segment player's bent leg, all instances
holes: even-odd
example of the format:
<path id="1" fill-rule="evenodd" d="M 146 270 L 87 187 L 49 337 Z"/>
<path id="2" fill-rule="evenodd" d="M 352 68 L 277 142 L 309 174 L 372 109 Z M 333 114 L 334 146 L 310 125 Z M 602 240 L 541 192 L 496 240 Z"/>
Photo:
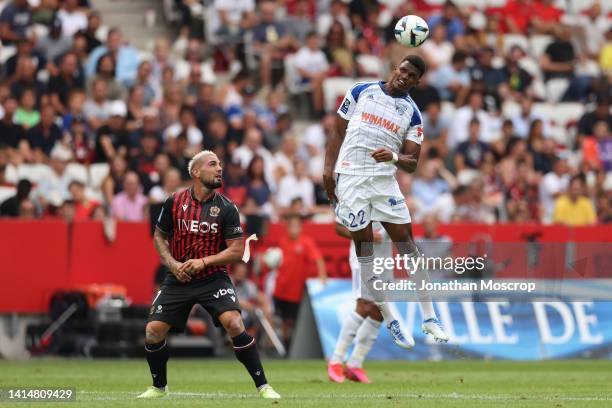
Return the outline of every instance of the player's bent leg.
<path id="1" fill-rule="evenodd" d="M 148 363 L 154 384 L 136 398 L 146 399 L 153 398 L 161 398 L 168 395 L 167 384 L 167 373 L 168 349 L 166 341 L 166 336 L 170 328 L 168 323 L 160 321 L 151 321 L 147 323 L 146 329 L 145 348 Z"/>
<path id="2" fill-rule="evenodd" d="M 262 398 L 267 399 L 280 399 L 280 395 L 268 384 L 266 378 L 255 343 L 255 339 L 246 332 L 239 310 L 230 310 L 220 314 L 217 318 L 222 325 L 231 337 L 234 350 L 236 357 L 245 367 L 252 378 Z"/>
<path id="3" fill-rule="evenodd" d="M 431 334 L 436 342 L 448 342 L 449 338 L 438 319 L 429 293 L 425 291 L 418 291 L 419 302 L 424 321 L 421 327 L 423 332 L 427 334 Z M 411 257 L 419 257 L 420 253 L 412 237 L 412 231 L 411 224 L 396 224 L 388 222 L 382 222 L 384 227 L 392 240 L 396 245 L 398 252 L 403 255 L 405 254 Z M 420 281 L 429 281 L 428 271 L 420 267 L 413 275 L 417 282 L 417 286 L 421 286 Z"/>

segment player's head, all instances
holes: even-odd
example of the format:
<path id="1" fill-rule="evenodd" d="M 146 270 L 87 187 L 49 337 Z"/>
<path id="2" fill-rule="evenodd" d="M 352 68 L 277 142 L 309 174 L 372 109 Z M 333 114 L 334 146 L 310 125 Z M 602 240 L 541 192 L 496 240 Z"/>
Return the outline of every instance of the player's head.
<path id="1" fill-rule="evenodd" d="M 193 156 L 188 165 L 188 171 L 195 183 L 201 183 L 201 185 L 209 189 L 215 189 L 221 187 L 222 183 L 222 167 L 219 159 L 215 153 L 208 150 L 204 150 Z"/>
<path id="2" fill-rule="evenodd" d="M 426 65 L 423 59 L 416 55 L 408 55 L 402 59 L 398 66 L 394 70 L 389 84 L 393 93 L 402 94 L 406 94 L 411 89 L 417 85 L 422 76 L 426 73 L 427 69 Z"/>

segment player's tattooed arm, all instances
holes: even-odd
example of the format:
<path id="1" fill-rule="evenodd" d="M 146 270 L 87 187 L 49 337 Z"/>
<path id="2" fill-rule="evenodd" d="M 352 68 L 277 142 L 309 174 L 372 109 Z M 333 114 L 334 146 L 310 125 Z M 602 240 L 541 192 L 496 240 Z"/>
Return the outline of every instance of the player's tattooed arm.
<path id="1" fill-rule="evenodd" d="M 184 282 L 188 282 L 192 278 L 187 274 L 178 270 L 182 264 L 174 259 L 171 253 L 166 234 L 161 231 L 160 229 L 156 228 L 154 232 L 154 244 L 157 251 L 163 264 L 167 266 L 170 269 L 171 273 L 175 275 L 179 281 Z"/>
<path id="2" fill-rule="evenodd" d="M 323 184 L 329 199 L 332 204 L 338 201 L 335 193 L 335 187 L 336 187 L 333 173 L 340 149 L 345 137 L 348 121 L 337 115 L 335 126 L 335 131 L 330 136 L 326 148 L 325 160 L 323 178 Z"/>
<path id="3" fill-rule="evenodd" d="M 208 266 L 233 264 L 241 261 L 244 250 L 244 239 L 241 236 L 241 238 L 225 240 L 227 248 L 216 254 L 197 259 L 191 259 L 185 262 L 179 269 L 179 271 L 191 274 L 203 269 Z"/>

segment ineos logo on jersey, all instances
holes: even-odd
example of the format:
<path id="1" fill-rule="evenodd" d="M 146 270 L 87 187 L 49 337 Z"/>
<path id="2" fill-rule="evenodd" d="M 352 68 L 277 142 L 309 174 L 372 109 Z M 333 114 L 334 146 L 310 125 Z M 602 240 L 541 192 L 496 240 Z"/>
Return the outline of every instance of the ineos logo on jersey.
<path id="1" fill-rule="evenodd" d="M 234 294 L 234 290 L 231 288 L 227 289 L 219 289 L 213 296 L 218 299 L 219 297 L 224 296 L 228 294 Z"/>
<path id="2" fill-rule="evenodd" d="M 178 225 L 180 231 L 186 231 L 196 233 L 200 232 L 201 233 L 218 233 L 218 223 L 210 223 L 205 221 L 203 222 L 199 222 L 195 220 L 178 220 L 180 221 Z"/>

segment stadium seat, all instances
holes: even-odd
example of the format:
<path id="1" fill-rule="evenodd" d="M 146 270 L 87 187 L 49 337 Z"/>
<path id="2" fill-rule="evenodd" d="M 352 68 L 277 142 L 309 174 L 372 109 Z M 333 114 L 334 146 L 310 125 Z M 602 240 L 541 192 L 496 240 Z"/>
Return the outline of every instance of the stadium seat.
<path id="1" fill-rule="evenodd" d="M 552 103 L 559 102 L 569 85 L 569 81 L 564 78 L 555 78 L 549 80 L 545 83 L 546 89 L 546 100 Z"/>
<path id="2" fill-rule="evenodd" d="M 88 173 L 87 169 L 84 165 L 77 163 L 69 163 L 66 168 L 66 172 L 69 176 L 69 180 L 76 180 L 87 184 L 88 178 Z"/>
<path id="3" fill-rule="evenodd" d="M 503 36 L 503 54 L 507 54 L 512 47 L 516 45 L 520 46 L 527 53 L 529 49 L 529 42 L 526 36 L 518 34 L 507 34 Z"/>
<path id="4" fill-rule="evenodd" d="M 90 187 L 96 190 L 100 189 L 102 183 L 105 177 L 109 174 L 110 168 L 108 163 L 94 163 L 89 166 L 89 178 L 88 176 L 89 183 L 88 183 Z"/>
<path id="5" fill-rule="evenodd" d="M 34 183 L 38 183 L 41 179 L 49 177 L 53 173 L 52 169 L 48 166 L 43 164 L 21 164 L 17 169 L 17 180 L 27 179 Z"/>
<path id="6" fill-rule="evenodd" d="M 534 35 L 529 38 L 529 51 L 530 55 L 537 59 L 539 59 L 543 54 L 547 46 L 553 41 L 553 37 L 549 35 Z"/>
<path id="7" fill-rule="evenodd" d="M 542 73 L 539 65 L 537 61 L 533 58 L 527 56 L 522 58 L 518 63 L 521 68 L 525 70 L 531 75 L 536 78 L 542 78 Z"/>
<path id="8" fill-rule="evenodd" d="M 16 188 L 14 187 L 4 186 L 0 186 L 0 203 L 1 203 L 8 199 L 12 197 L 16 194 Z"/>
<path id="9" fill-rule="evenodd" d="M 16 47 L 12 46 L 7 46 L 4 45 L 0 46 L 0 65 L 4 65 L 8 59 L 15 55 L 16 51 Z"/>
<path id="10" fill-rule="evenodd" d="M 521 109 L 519 104 L 516 102 L 512 100 L 506 100 L 502 105 L 502 113 L 503 117 L 507 118 L 511 118 L 519 114 Z"/>

